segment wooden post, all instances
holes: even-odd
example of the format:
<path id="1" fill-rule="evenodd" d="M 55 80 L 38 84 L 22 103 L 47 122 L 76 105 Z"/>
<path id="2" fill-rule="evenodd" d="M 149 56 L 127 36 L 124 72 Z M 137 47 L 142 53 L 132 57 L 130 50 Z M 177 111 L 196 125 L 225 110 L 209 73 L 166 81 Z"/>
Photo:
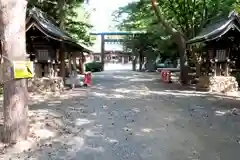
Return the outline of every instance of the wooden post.
<path id="1" fill-rule="evenodd" d="M 58 76 L 58 63 L 60 58 L 59 57 L 59 49 L 56 49 L 55 57 L 54 70 L 54 76 Z"/>
<path id="2" fill-rule="evenodd" d="M 82 74 L 83 73 L 82 64 L 82 57 L 79 57 L 79 73 Z"/>
<path id="3" fill-rule="evenodd" d="M 226 57 L 225 70 L 225 76 L 229 76 L 230 74 L 229 75 L 230 68 L 229 63 L 232 61 L 228 58 L 230 57 L 231 50 L 229 47 L 228 52 L 225 53 L 227 54 Z"/>
<path id="4" fill-rule="evenodd" d="M 50 64 L 46 63 L 44 65 L 44 77 L 49 77 L 49 66 L 48 65 Z"/>
<path id="5" fill-rule="evenodd" d="M 39 63 L 34 63 L 34 67 L 35 77 L 39 78 L 42 77 L 42 71 L 41 67 Z"/>
<path id="6" fill-rule="evenodd" d="M 86 58 L 84 54 L 82 52 L 82 70 L 84 74 L 86 71 L 85 62 L 86 64 Z"/>
<path id="7" fill-rule="evenodd" d="M 69 71 L 70 76 L 72 73 L 72 55 L 70 53 L 68 57 Z"/>
<path id="8" fill-rule="evenodd" d="M 229 65 L 230 59 L 227 58 L 227 62 L 225 64 L 225 76 L 229 76 Z"/>
<path id="9" fill-rule="evenodd" d="M 76 63 L 76 56 L 73 56 L 72 58 L 73 64 L 73 68 L 75 72 L 77 72 Z"/>
<path id="10" fill-rule="evenodd" d="M 83 52 L 79 58 L 79 70 L 80 74 L 83 74 L 85 72 L 84 69 L 84 57 Z"/>
<path id="11" fill-rule="evenodd" d="M 214 62 L 214 76 L 217 76 L 217 64 L 218 63 Z"/>
<path id="12" fill-rule="evenodd" d="M 58 65 L 56 64 L 54 64 L 54 77 L 58 77 Z"/>
<path id="13" fill-rule="evenodd" d="M 65 78 L 66 73 L 65 64 L 65 59 L 66 53 L 65 53 L 63 45 L 65 45 L 61 43 L 61 47 L 62 46 L 59 54 L 60 68 L 59 66 L 60 70 L 60 76 L 63 78 Z"/>
<path id="14" fill-rule="evenodd" d="M 52 63 L 50 63 L 49 66 L 49 77 L 51 78 L 55 77 L 55 72 L 54 67 Z"/>

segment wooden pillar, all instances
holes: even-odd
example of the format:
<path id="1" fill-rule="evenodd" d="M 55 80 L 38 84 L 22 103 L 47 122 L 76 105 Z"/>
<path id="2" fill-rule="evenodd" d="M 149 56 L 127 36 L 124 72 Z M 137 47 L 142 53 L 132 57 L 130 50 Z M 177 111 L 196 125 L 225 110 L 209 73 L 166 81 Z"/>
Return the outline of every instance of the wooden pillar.
<path id="1" fill-rule="evenodd" d="M 35 77 L 38 77 L 39 75 L 39 73 L 37 63 L 34 63 L 33 65 L 34 67 Z"/>
<path id="2" fill-rule="evenodd" d="M 39 63 L 34 63 L 34 68 L 35 76 L 38 78 L 42 77 L 42 71 L 41 64 Z"/>
<path id="3" fill-rule="evenodd" d="M 73 56 L 72 59 L 73 67 L 74 71 L 77 71 L 76 64 L 76 56 Z"/>
<path id="4" fill-rule="evenodd" d="M 214 66 L 214 76 L 217 76 L 217 63 L 215 61 Z"/>
<path id="5" fill-rule="evenodd" d="M 73 67 L 75 76 L 77 76 L 77 73 L 78 75 L 77 69 L 76 56 L 73 56 Z"/>
<path id="6" fill-rule="evenodd" d="M 229 71 L 230 71 L 229 67 L 230 59 L 227 58 L 227 62 L 225 64 L 225 76 L 229 76 Z"/>
<path id="7" fill-rule="evenodd" d="M 80 74 L 83 74 L 85 72 L 84 68 L 84 64 L 85 58 L 83 54 L 83 52 L 79 58 L 79 70 Z"/>
<path id="8" fill-rule="evenodd" d="M 86 56 L 85 58 L 84 54 L 82 54 L 82 69 L 84 74 L 86 71 L 85 62 L 86 64 Z"/>
<path id="9" fill-rule="evenodd" d="M 53 64 L 54 76 L 55 77 L 59 76 L 58 75 L 58 65 L 57 64 Z"/>
<path id="10" fill-rule="evenodd" d="M 54 67 L 52 63 L 49 63 L 49 77 L 51 78 L 55 77 L 55 72 Z"/>
<path id="11" fill-rule="evenodd" d="M 49 77 L 50 75 L 49 68 L 50 68 L 48 63 L 44 64 L 44 77 Z"/>
<path id="12" fill-rule="evenodd" d="M 59 55 L 59 49 L 56 49 L 55 60 L 54 67 L 53 65 L 54 69 L 54 74 L 55 78 L 57 76 L 59 76 L 58 69 Z"/>
<path id="13" fill-rule="evenodd" d="M 101 34 L 101 60 L 103 67 L 102 69 L 104 70 L 104 61 L 105 59 L 104 60 L 105 56 L 105 52 L 104 54 L 105 50 L 105 38 L 103 34 Z"/>
<path id="14" fill-rule="evenodd" d="M 70 56 L 68 57 L 69 67 L 69 73 L 71 74 L 73 69 L 72 66 L 72 57 Z"/>
<path id="15" fill-rule="evenodd" d="M 59 66 L 60 70 L 60 76 L 64 78 L 66 74 L 65 63 L 65 58 L 66 56 L 64 44 L 61 43 L 61 48 L 59 54 L 60 68 Z"/>
<path id="16" fill-rule="evenodd" d="M 79 70 L 80 74 L 83 74 L 82 61 L 82 57 L 79 57 Z"/>
<path id="17" fill-rule="evenodd" d="M 227 52 L 226 50 L 226 56 L 225 69 L 225 76 L 229 76 L 230 74 L 229 75 L 230 69 L 230 65 L 229 67 L 231 60 L 228 58 L 230 57 L 231 49 L 229 48 Z"/>
<path id="18" fill-rule="evenodd" d="M 72 55 L 70 54 L 69 53 L 67 58 L 68 60 L 68 75 L 71 75 L 72 73 Z"/>
<path id="19" fill-rule="evenodd" d="M 71 72 L 76 72 L 77 71 L 76 68 L 76 57 L 74 53 L 70 56 L 69 61 L 71 66 L 70 69 L 71 67 Z"/>

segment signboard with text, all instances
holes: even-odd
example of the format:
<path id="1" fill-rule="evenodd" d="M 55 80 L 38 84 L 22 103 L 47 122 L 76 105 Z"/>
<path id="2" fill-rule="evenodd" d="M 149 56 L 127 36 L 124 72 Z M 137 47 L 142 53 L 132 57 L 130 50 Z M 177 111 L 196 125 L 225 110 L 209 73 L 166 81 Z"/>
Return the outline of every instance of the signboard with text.
<path id="1" fill-rule="evenodd" d="M 34 71 L 33 62 L 31 61 L 13 61 L 13 65 L 14 79 L 28 78 L 32 78 L 34 75 Z"/>

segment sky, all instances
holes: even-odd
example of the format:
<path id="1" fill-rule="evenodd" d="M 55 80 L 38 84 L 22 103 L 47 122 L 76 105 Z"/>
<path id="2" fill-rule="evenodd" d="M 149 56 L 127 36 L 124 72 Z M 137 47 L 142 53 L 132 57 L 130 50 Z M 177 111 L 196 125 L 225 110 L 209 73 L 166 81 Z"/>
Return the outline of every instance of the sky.
<path id="1" fill-rule="evenodd" d="M 93 29 L 93 31 L 98 32 L 107 32 L 113 24 L 113 20 L 112 13 L 120 7 L 123 6 L 127 5 L 127 4 L 132 2 L 135 0 L 90 0 L 89 3 L 90 10 L 91 9 L 96 11 L 92 12 L 90 19 L 90 23 L 94 26 Z M 116 44 L 109 44 L 105 43 L 105 50 L 122 50 L 122 45 Z M 93 47 L 91 48 L 96 52 L 100 52 L 101 48 L 100 44 L 100 36 L 98 36 Z"/>
<path id="2" fill-rule="evenodd" d="M 124 6 L 129 3 L 133 1 L 134 0 L 90 0 L 90 6 L 91 8 L 95 8 L 95 12 L 92 13 L 91 18 L 91 22 L 94 26 L 94 30 L 97 31 L 101 32 L 104 31 L 108 31 L 112 23 L 113 17 L 111 16 L 113 12 L 119 8 L 119 7 Z"/>

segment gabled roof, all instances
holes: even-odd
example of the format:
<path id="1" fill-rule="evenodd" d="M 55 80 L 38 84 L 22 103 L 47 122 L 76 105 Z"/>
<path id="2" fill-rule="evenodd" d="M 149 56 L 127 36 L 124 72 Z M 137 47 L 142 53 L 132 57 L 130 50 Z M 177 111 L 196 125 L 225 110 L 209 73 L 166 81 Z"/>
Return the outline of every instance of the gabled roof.
<path id="1" fill-rule="evenodd" d="M 222 36 L 232 29 L 236 29 L 240 31 L 240 20 L 238 15 L 237 12 L 233 11 L 231 12 L 230 12 L 229 16 L 220 19 L 216 22 L 212 24 L 207 25 L 206 27 L 202 29 L 200 33 L 195 37 L 187 41 L 188 44 L 193 44 L 193 43 L 210 41 L 218 38 Z"/>
<path id="2" fill-rule="evenodd" d="M 84 51 L 85 52 L 92 52 L 81 45 L 77 43 L 74 39 L 70 37 L 71 36 L 59 28 L 53 19 L 45 13 L 43 12 L 39 9 L 35 7 L 33 8 L 28 10 L 27 14 L 26 25 L 26 31 L 28 31 L 33 25 L 38 28 L 40 32 L 41 32 L 50 38 L 55 40 L 60 41 L 67 43 L 68 43 L 79 49 Z"/>

